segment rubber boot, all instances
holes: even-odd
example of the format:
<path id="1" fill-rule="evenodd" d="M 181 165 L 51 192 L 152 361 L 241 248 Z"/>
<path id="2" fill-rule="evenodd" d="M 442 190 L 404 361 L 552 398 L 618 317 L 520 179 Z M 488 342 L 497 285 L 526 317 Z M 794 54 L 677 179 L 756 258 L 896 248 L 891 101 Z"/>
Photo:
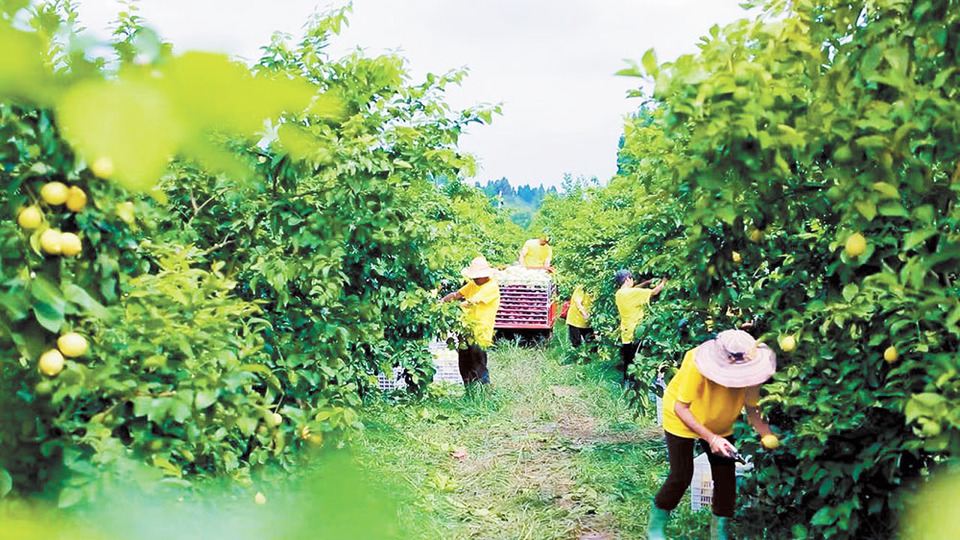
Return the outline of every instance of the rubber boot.
<path id="1" fill-rule="evenodd" d="M 711 540 L 728 540 L 728 522 L 729 518 L 725 517 L 719 517 L 714 515 L 711 524 Z"/>
<path id="2" fill-rule="evenodd" d="M 669 511 L 660 509 L 655 505 L 651 505 L 650 521 L 649 521 L 647 537 L 648 540 L 666 540 L 665 531 L 666 524 L 669 516 Z"/>

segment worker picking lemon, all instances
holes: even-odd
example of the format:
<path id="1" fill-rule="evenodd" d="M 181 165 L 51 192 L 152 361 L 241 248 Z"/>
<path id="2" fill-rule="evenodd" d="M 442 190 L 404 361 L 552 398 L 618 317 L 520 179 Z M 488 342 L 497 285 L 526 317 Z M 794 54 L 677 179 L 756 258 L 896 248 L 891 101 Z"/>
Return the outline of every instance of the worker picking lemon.
<path id="1" fill-rule="evenodd" d="M 458 349 L 459 367 L 462 379 L 466 385 L 489 382 L 486 349 L 493 344 L 495 318 L 500 304 L 500 290 L 497 281 L 493 278 L 495 270 L 482 255 L 473 259 L 470 265 L 462 270 L 461 274 L 469 281 L 459 290 L 442 297 L 443 302 L 462 300 L 463 318 L 466 328 L 466 332 Z"/>
<path id="2" fill-rule="evenodd" d="M 734 444 L 733 425 L 745 409 L 750 425 L 762 436 L 762 445 L 770 450 L 779 446 L 779 440 L 762 417 L 759 410 L 760 386 L 776 372 L 776 357 L 772 350 L 743 330 L 726 330 L 686 353 L 679 370 L 667 386 L 663 402 L 663 420 L 670 470 L 654 501 L 648 529 L 648 539 L 664 539 L 668 514 L 677 506 L 691 482 L 694 470 L 694 445 L 698 441 L 709 460 L 713 482 L 712 509 L 714 513 L 711 538 L 727 539 L 728 519 L 734 515 L 736 494 L 735 462 L 739 455 Z"/>

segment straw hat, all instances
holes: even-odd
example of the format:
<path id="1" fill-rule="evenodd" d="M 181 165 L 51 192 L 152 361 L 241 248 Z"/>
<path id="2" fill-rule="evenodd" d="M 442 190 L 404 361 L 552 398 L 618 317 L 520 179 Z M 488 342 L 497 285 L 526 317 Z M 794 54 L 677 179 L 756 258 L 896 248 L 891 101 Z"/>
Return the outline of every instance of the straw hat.
<path id="1" fill-rule="evenodd" d="M 703 376 L 716 383 L 729 388 L 740 388 L 758 385 L 770 378 L 776 372 L 776 357 L 772 350 L 764 344 L 759 343 L 747 332 L 740 330 L 726 330 L 721 332 L 712 340 L 703 343 L 697 347 L 694 356 L 696 367 Z"/>
<path id="2" fill-rule="evenodd" d="M 470 266 L 464 268 L 461 272 L 464 277 L 471 279 L 490 277 L 493 275 L 495 270 L 491 267 L 483 255 L 472 259 Z"/>

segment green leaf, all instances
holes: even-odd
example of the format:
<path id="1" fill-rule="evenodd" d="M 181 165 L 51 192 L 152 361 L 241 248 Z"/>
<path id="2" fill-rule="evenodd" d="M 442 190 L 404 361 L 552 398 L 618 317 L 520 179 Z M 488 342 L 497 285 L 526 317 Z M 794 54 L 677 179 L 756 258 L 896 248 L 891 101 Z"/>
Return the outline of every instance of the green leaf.
<path id="1" fill-rule="evenodd" d="M 832 507 L 827 506 L 820 508 L 814 515 L 811 520 L 811 524 L 815 526 L 823 526 L 835 523 L 836 519 L 831 513 Z"/>
<path id="2" fill-rule="evenodd" d="M 63 297 L 61 291 L 42 276 L 38 276 L 30 283 L 31 295 L 34 299 L 33 306 L 33 312 L 38 322 L 45 328 L 51 332 L 57 333 L 63 325 L 66 305 L 66 301 Z"/>
<path id="3" fill-rule="evenodd" d="M 860 213 L 862 215 L 869 221 L 873 220 L 877 216 L 877 211 L 876 204 L 871 200 L 866 200 L 862 201 L 855 202 L 855 206 Z"/>
<path id="4" fill-rule="evenodd" d="M 937 234 L 937 231 L 925 230 L 915 230 L 905 235 L 903 243 L 903 250 L 910 250 L 921 244 L 931 237 Z"/>
<path id="5" fill-rule="evenodd" d="M 859 288 L 856 284 L 850 283 L 843 287 L 842 295 L 846 302 L 850 302 L 859 292 Z"/>
<path id="6" fill-rule="evenodd" d="M 62 509 L 64 508 L 68 508 L 77 504 L 83 500 L 84 496 L 83 490 L 75 487 L 66 487 L 61 490 L 58 499 L 58 507 Z"/>
<path id="7" fill-rule="evenodd" d="M 107 320 L 111 318 L 109 310 L 92 297 L 86 290 L 75 284 L 71 283 L 65 286 L 63 291 L 65 299 L 70 302 L 79 306 L 85 310 L 94 318 L 100 320 Z"/>
<path id="8" fill-rule="evenodd" d="M 205 409 L 217 402 L 218 390 L 201 390 L 196 393 L 195 401 L 195 405 L 197 409 L 201 410 Z"/>
<path id="9" fill-rule="evenodd" d="M 877 182 L 873 184 L 873 188 L 884 196 L 888 198 L 900 198 L 900 195 L 896 187 L 890 184 L 883 182 Z"/>
<path id="10" fill-rule="evenodd" d="M 642 64 L 648 75 L 656 77 L 659 72 L 659 68 L 657 58 L 655 51 L 651 48 L 645 52 L 642 58 Z"/>
<path id="11" fill-rule="evenodd" d="M 11 476 L 6 469 L 0 468 L 0 499 L 2 499 L 13 490 L 13 481 Z"/>

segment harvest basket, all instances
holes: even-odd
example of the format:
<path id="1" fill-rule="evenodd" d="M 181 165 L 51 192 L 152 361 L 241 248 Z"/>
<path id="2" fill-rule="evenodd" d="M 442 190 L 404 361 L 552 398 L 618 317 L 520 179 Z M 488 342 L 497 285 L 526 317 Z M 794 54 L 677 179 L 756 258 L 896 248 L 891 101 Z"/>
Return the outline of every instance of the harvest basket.
<path id="1" fill-rule="evenodd" d="M 711 470 L 707 454 L 702 453 L 694 459 L 694 472 L 691 484 L 691 509 L 695 512 L 704 508 L 710 509 L 712 501 L 713 484 Z M 745 464 L 736 463 L 736 475 L 738 479 L 754 466 L 749 462 Z"/>

